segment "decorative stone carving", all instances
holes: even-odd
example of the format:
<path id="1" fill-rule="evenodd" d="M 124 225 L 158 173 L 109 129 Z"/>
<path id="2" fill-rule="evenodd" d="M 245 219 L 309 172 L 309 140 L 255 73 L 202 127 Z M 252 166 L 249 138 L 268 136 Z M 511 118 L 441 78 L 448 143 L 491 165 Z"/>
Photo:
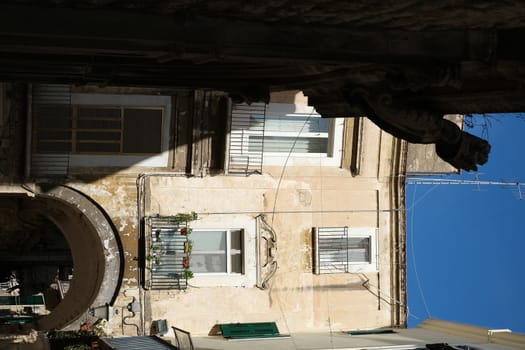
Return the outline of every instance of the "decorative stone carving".
<path id="1" fill-rule="evenodd" d="M 277 236 L 274 230 L 266 221 L 264 215 L 260 215 L 256 217 L 257 227 L 257 282 L 256 286 L 261 289 L 267 289 L 269 280 L 273 277 L 278 268 L 277 261 Z"/>
<path id="2" fill-rule="evenodd" d="M 457 125 L 443 118 L 443 114 L 433 111 L 429 108 L 420 108 L 407 102 L 396 100 L 391 94 L 383 92 L 371 92 L 361 89 L 353 89 L 349 95 L 350 102 L 360 106 L 363 110 L 367 111 L 366 115 L 381 128 L 393 135 L 414 143 L 436 143 L 436 151 L 439 156 L 457 168 L 467 170 L 477 170 L 477 166 L 487 163 L 490 146 L 486 141 L 461 130 Z"/>

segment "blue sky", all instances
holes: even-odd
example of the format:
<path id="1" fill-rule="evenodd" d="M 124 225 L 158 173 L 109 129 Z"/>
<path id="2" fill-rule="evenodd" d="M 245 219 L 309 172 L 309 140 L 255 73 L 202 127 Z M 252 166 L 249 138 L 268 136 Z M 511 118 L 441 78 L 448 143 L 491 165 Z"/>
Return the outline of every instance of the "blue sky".
<path id="1" fill-rule="evenodd" d="M 516 332 L 525 333 L 525 186 L 522 190 L 524 198 L 520 201 L 516 187 L 455 185 L 407 185 L 407 243 L 409 328 L 429 317 L 493 328 L 509 328 Z M 483 181 L 525 181 L 525 121 L 514 115 L 490 115 L 488 128 L 476 127 L 467 131 L 477 135 L 487 134 L 492 147 L 489 162 L 478 170 L 477 177 Z M 476 173 L 464 172 L 460 175 L 448 178 L 475 180 Z M 474 120 L 482 125 L 484 119 L 477 115 Z"/>

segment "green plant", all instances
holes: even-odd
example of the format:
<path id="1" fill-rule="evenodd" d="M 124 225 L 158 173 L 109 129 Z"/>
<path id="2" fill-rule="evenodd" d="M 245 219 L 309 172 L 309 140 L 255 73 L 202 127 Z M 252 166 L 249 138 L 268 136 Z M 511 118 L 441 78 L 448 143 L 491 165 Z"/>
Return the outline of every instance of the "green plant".
<path id="1" fill-rule="evenodd" d="M 177 214 L 170 217 L 174 222 L 179 223 L 185 222 L 192 221 L 196 220 L 198 217 L 197 213 L 193 211 L 189 213 L 177 213 Z"/>
<path id="2" fill-rule="evenodd" d="M 186 268 L 183 272 L 183 277 L 186 279 L 190 279 L 194 277 L 194 276 L 193 272 L 187 269 Z"/>
<path id="3" fill-rule="evenodd" d="M 62 350 L 66 349 L 71 350 L 78 350 L 91 349 L 93 342 L 98 341 L 98 336 L 92 331 L 81 331 L 53 331 L 47 334 L 47 338 L 49 339 L 50 347 L 51 350 Z"/>
<path id="4" fill-rule="evenodd" d="M 155 265 L 161 265 L 161 261 L 159 256 L 148 255 L 147 257 L 146 255 L 146 260 L 149 261 L 150 261 L 154 262 Z"/>
<path id="5" fill-rule="evenodd" d="M 148 261 L 153 261 L 155 265 L 161 265 L 161 263 L 160 256 L 163 255 L 162 248 L 162 246 L 153 244 L 150 247 L 150 254 L 146 255 L 145 259 Z"/>
<path id="6" fill-rule="evenodd" d="M 154 255 L 147 255 L 146 258 L 146 260 L 152 262 L 156 265 L 161 265 L 161 261 L 160 256 Z"/>

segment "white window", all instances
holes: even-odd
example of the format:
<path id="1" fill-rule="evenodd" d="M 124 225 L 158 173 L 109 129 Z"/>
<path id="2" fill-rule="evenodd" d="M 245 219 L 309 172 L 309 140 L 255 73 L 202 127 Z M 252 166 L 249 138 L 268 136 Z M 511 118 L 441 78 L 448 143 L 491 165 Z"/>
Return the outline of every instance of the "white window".
<path id="1" fill-rule="evenodd" d="M 342 150 L 342 131 L 344 122 L 342 118 L 323 118 L 310 106 L 302 105 L 275 103 L 270 104 L 234 105 L 232 109 L 232 119 L 230 137 L 230 165 L 249 168 L 254 166 L 261 161 L 265 165 L 293 165 L 309 165 L 340 166 Z"/>
<path id="2" fill-rule="evenodd" d="M 54 156 L 61 155 L 67 156 L 69 167 L 99 166 L 104 167 L 127 167 L 132 166 L 163 167 L 168 165 L 169 151 L 169 133 L 171 102 L 171 96 L 98 94 L 92 93 L 72 93 L 68 90 L 65 94 L 67 98 L 58 102 L 45 97 L 38 97 L 39 89 L 33 91 L 36 97 L 33 106 L 33 158 L 39 159 L 48 155 Z"/>
<path id="3" fill-rule="evenodd" d="M 377 270 L 376 258 L 377 250 L 376 243 L 377 230 L 373 228 L 324 227 L 314 228 L 315 256 L 314 267 L 316 275 L 317 274 L 360 272 L 371 272 Z"/>
<path id="4" fill-rule="evenodd" d="M 249 137 L 249 151 L 259 151 L 262 144 L 265 154 L 277 153 L 312 154 L 328 154 L 329 131 L 330 120 L 321 118 L 318 114 L 314 113 L 306 114 L 281 114 L 267 110 L 266 117 L 264 123 L 264 136 L 254 135 Z M 250 125 L 250 127 L 257 127 L 260 122 L 255 120 Z"/>
<path id="5" fill-rule="evenodd" d="M 161 152 L 161 141 L 162 123 L 164 111 L 161 107 L 96 106 L 61 105 L 36 105 L 34 109 L 35 121 L 35 147 L 39 153 L 107 154 L 157 154 Z"/>
<path id="6" fill-rule="evenodd" d="M 229 218 L 225 221 L 243 229 L 214 229 L 226 225 L 221 219 L 213 218 L 201 218 L 198 223 L 204 226 L 193 227 L 193 221 L 189 223 L 176 221 L 172 216 L 155 216 L 145 218 L 145 244 L 144 248 L 145 264 L 145 287 L 149 289 L 187 289 L 187 278 L 196 277 L 191 280 L 192 285 L 200 287 L 233 286 L 251 287 L 255 285 L 257 276 L 255 248 L 256 244 L 253 218 L 249 217 Z"/>
<path id="7" fill-rule="evenodd" d="M 191 234 L 192 247 L 191 260 L 191 270 L 198 274 L 243 274 L 243 230 L 239 229 L 194 229 Z"/>

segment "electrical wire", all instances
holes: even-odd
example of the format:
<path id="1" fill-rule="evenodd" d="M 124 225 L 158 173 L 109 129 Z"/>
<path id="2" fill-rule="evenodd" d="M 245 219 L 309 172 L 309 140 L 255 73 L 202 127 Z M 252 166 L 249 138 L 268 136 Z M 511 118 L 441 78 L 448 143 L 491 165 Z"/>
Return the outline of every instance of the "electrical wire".
<path id="1" fill-rule="evenodd" d="M 241 214 L 250 215 L 262 215 L 275 213 L 282 214 L 311 214 L 334 213 L 368 213 L 372 212 L 374 213 L 378 212 L 383 213 L 404 211 L 404 208 L 394 208 L 390 209 L 353 209 L 331 210 L 290 210 L 270 211 L 266 212 L 262 211 L 240 211 L 218 212 L 202 212 L 196 213 L 200 216 L 209 215 L 237 215 Z"/>
<path id="2" fill-rule="evenodd" d="M 272 224 L 274 223 L 274 219 L 276 207 L 276 205 L 281 184 L 284 177 L 284 174 L 289 160 L 297 142 L 305 127 L 309 121 L 314 112 L 312 111 L 308 116 L 302 126 L 294 140 L 294 141 L 289 151 L 282 169 L 276 189 L 273 207 L 272 214 L 272 221 L 271 219 Z"/>
<path id="3" fill-rule="evenodd" d="M 273 226 L 276 211 L 276 207 L 279 193 L 282 181 L 290 158 L 292 154 L 297 142 L 305 127 L 310 120 L 315 110 L 313 110 L 308 116 L 302 126 L 294 140 L 294 141 L 289 151 L 282 169 L 275 192 L 275 196 L 272 210 L 271 215 L 272 213 L 271 222 Z M 280 298 L 277 298 L 278 305 L 286 327 L 288 332 L 291 333 L 286 316 L 282 307 Z M 270 304 L 272 300 L 273 283 L 270 284 L 269 292 Z M 295 349 L 298 349 L 297 345 L 292 335 L 291 338 L 292 342 Z M 274 275 L 277 276 L 277 273 Z"/>
<path id="4" fill-rule="evenodd" d="M 428 317 L 431 317 L 431 315 L 426 299 L 424 295 L 419 276 L 417 268 L 415 252 L 414 245 L 414 225 L 415 205 L 420 201 L 416 202 L 415 201 L 417 186 L 414 186 L 413 199 L 413 204 L 411 208 L 410 229 L 410 240 L 412 260 L 417 284 L 421 297 L 422 301 Z M 423 198 L 432 190 L 437 186 L 433 186 L 435 187 L 426 192 L 422 197 Z"/>
<path id="5" fill-rule="evenodd" d="M 414 191 L 414 195 L 413 202 L 410 208 L 406 209 L 409 211 L 413 209 L 417 205 L 429 194 L 433 191 L 438 187 L 438 184 L 435 184 L 435 185 L 425 192 L 421 197 L 416 200 L 415 199 L 415 189 Z"/>
<path id="6" fill-rule="evenodd" d="M 276 212 L 276 205 L 280 188 L 288 162 L 298 139 L 307 123 L 310 119 L 313 112 L 312 112 L 305 121 L 294 141 L 287 156 L 280 175 L 276 190 L 272 211 L 272 225 L 274 222 L 274 217 Z M 330 314 L 331 312 L 328 298 L 327 297 L 328 318 L 328 322 L 330 334 L 330 345 L 332 349 L 334 348 L 333 341 L 333 332 Z M 392 305 L 393 299 L 387 295 L 391 299 L 388 300 L 371 290 L 369 287 L 368 279 L 361 286 L 382 300 L 390 305 Z M 288 332 L 290 332 L 286 316 L 282 307 L 281 301 L 279 297 L 277 297 L 277 301 Z M 382 211 L 386 211 L 390 212 L 399 211 L 405 211 L 405 208 L 394 208 L 386 210 L 379 210 Z M 273 283 L 270 284 L 269 293 L 270 303 L 272 305 Z M 405 306 L 409 314 L 408 306 L 395 299 L 394 302 L 402 306 Z M 320 176 L 322 181 L 322 169 L 321 158 L 319 164 Z M 321 197 L 321 211 L 316 211 L 323 215 L 324 211 L 322 205 L 322 194 Z M 295 349 L 297 349 L 297 346 L 292 338 Z M 279 275 L 283 274 L 283 271 L 279 271 Z M 344 212 L 353 212 L 351 209 Z M 379 291 L 379 287 L 374 287 Z M 322 182 L 321 183 L 321 192 L 322 190 Z M 307 211 L 312 213 L 315 211 Z M 323 219 L 321 215 L 321 222 Z M 372 210 L 375 212 L 378 210 Z M 414 315 L 414 317 L 419 318 Z"/>
<path id="7" fill-rule="evenodd" d="M 393 298 L 386 292 L 377 286 L 371 284 L 368 277 L 364 276 L 365 280 L 362 284 L 362 286 L 375 296 L 379 298 L 385 302 L 390 305 L 395 304 L 397 304 L 403 307 L 407 307 L 407 313 L 411 316 L 419 320 L 421 318 L 414 314 L 409 311 L 409 306 L 399 300 Z M 375 288 L 377 292 L 386 295 L 387 298 L 379 296 L 378 294 L 370 289 L 369 286 Z M 362 278 L 362 276 L 364 275 L 360 274 Z"/>

